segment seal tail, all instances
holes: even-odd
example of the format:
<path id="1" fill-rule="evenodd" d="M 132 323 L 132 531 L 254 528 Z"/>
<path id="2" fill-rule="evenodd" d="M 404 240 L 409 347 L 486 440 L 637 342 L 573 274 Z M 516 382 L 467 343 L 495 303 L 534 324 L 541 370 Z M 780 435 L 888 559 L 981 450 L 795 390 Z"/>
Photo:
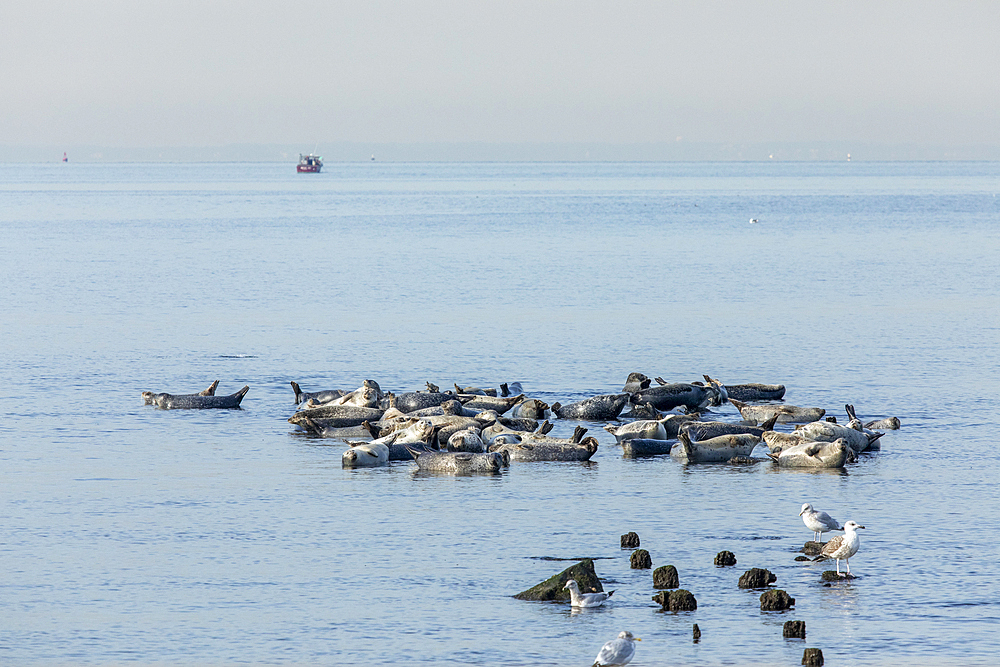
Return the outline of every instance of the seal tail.
<path id="1" fill-rule="evenodd" d="M 295 381 L 290 381 L 290 385 L 295 393 L 296 399 L 297 404 L 302 402 L 300 397 L 302 394 L 300 387 Z"/>
<path id="2" fill-rule="evenodd" d="M 322 428 L 314 421 L 310 417 L 303 415 L 298 424 L 303 427 L 307 432 L 316 435 L 322 435 Z"/>
<path id="3" fill-rule="evenodd" d="M 659 385 L 664 386 L 668 384 L 670 384 L 661 377 L 656 377 L 655 380 Z"/>
<path id="4" fill-rule="evenodd" d="M 765 431 L 769 431 L 773 430 L 779 416 L 780 415 L 776 413 L 770 418 L 761 424 L 761 428 Z"/>
<path id="5" fill-rule="evenodd" d="M 378 428 L 370 423 L 370 422 L 366 420 L 361 423 L 362 428 L 363 427 L 371 434 L 374 439 L 380 437 Z"/>
<path id="6" fill-rule="evenodd" d="M 500 385 L 501 395 L 503 397 L 507 397 L 510 395 L 509 392 L 509 387 L 507 383 L 503 383 Z"/>
<path id="7" fill-rule="evenodd" d="M 574 432 L 570 442 L 576 443 L 580 443 L 586 433 L 588 429 L 581 426 L 577 426 L 574 430 Z"/>
<path id="8" fill-rule="evenodd" d="M 242 389 L 232 395 L 235 400 L 235 405 L 238 407 L 245 396 L 249 390 L 249 385 L 245 385 Z"/>
<path id="9" fill-rule="evenodd" d="M 845 407 L 846 412 L 848 416 L 849 420 L 853 420 L 857 419 L 854 406 L 848 403 Z"/>
<path id="10" fill-rule="evenodd" d="M 214 396 L 220 380 L 216 380 L 206 389 L 199 393 L 200 396 Z"/>

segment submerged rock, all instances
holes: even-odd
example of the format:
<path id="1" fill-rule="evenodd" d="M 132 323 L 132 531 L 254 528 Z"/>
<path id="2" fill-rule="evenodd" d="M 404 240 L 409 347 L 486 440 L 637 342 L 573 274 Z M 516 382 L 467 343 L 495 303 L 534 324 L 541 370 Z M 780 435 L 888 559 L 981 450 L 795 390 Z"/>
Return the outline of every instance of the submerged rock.
<path id="1" fill-rule="evenodd" d="M 697 603 L 695 597 L 690 591 L 683 589 L 679 589 L 668 592 L 663 591 L 651 597 L 653 601 L 659 603 L 662 607 L 662 611 L 678 612 L 681 611 L 693 611 L 697 609 Z"/>
<path id="2" fill-rule="evenodd" d="M 822 650 L 817 648 L 806 648 L 804 652 L 801 664 L 807 667 L 822 667 L 824 663 L 824 659 L 822 654 Z"/>
<path id="3" fill-rule="evenodd" d="M 631 569 L 650 569 L 652 566 L 652 562 L 651 557 L 648 551 L 643 549 L 636 549 L 630 556 Z"/>
<path id="4" fill-rule="evenodd" d="M 637 549 L 640 545 L 640 539 L 637 533 L 633 532 L 630 532 L 621 536 L 621 549 Z"/>
<path id="5" fill-rule="evenodd" d="M 764 591 L 760 598 L 761 611 L 782 611 L 791 608 L 795 603 L 795 599 L 789 596 L 785 591 L 778 589 Z"/>
<path id="6" fill-rule="evenodd" d="M 801 551 L 808 556 L 816 556 L 820 554 L 824 545 L 823 543 L 814 541 L 807 541 L 804 545 Z"/>
<path id="7" fill-rule="evenodd" d="M 568 601 L 571 593 L 563 587 L 570 578 L 576 580 L 581 591 L 588 592 L 603 592 L 603 587 L 594 569 L 594 563 L 592 559 L 585 559 L 531 588 L 513 596 L 517 599 L 533 601 Z"/>
<path id="8" fill-rule="evenodd" d="M 729 551 L 721 551 L 716 556 L 714 562 L 715 566 L 718 567 L 734 566 L 737 564 L 737 560 L 734 554 Z"/>
<path id="9" fill-rule="evenodd" d="M 701 636 L 701 632 L 699 627 L 696 622 L 693 626 L 693 641 L 696 643 L 700 641 Z"/>
<path id="10" fill-rule="evenodd" d="M 672 565 L 666 565 L 655 569 L 653 573 L 653 587 L 657 589 L 675 589 L 679 587 L 679 577 L 677 569 Z"/>
<path id="11" fill-rule="evenodd" d="M 793 620 L 785 622 L 783 626 L 783 638 L 793 638 L 806 639 L 806 625 L 804 621 Z"/>
<path id="12" fill-rule="evenodd" d="M 800 562 L 810 562 L 813 560 L 807 556 L 798 556 L 793 560 Z"/>
<path id="13" fill-rule="evenodd" d="M 760 589 L 765 588 L 771 583 L 776 582 L 776 576 L 768 570 L 760 568 L 753 568 L 748 570 L 739 578 L 738 585 L 740 589 Z"/>

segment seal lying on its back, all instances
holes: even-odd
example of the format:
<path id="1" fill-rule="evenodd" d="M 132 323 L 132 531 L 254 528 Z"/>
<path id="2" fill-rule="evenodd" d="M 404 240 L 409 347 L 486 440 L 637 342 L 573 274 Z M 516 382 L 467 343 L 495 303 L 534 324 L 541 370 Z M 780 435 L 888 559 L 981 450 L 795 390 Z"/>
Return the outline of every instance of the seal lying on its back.
<path id="1" fill-rule="evenodd" d="M 220 380 L 216 380 L 206 389 L 195 394 L 173 395 L 176 399 L 178 397 L 197 396 L 214 396 Z M 154 396 L 157 396 L 152 392 L 146 391 L 141 394 L 144 401 L 144 405 L 149 405 L 154 403 Z"/>
<path id="2" fill-rule="evenodd" d="M 737 456 L 748 457 L 756 445 L 760 443 L 761 437 L 751 434 L 739 434 L 719 436 L 701 441 L 694 441 L 682 430 L 678 436 L 679 442 L 670 451 L 672 457 L 685 459 L 690 463 L 711 463 L 726 462 Z"/>
<path id="3" fill-rule="evenodd" d="M 778 454 L 768 453 L 769 457 L 782 467 L 811 468 L 843 468 L 848 460 L 850 449 L 843 439 L 838 439 L 832 442 L 806 441 L 781 450 Z"/>
<path id="4" fill-rule="evenodd" d="M 785 389 L 784 385 L 771 385 L 755 383 L 747 383 L 749 384 L 731 385 L 726 385 L 726 391 L 729 398 L 744 401 L 781 400 L 785 393 Z"/>
<path id="5" fill-rule="evenodd" d="M 411 448 L 410 452 L 415 460 L 419 471 L 426 472 L 437 472 L 455 474 L 484 473 L 496 473 L 509 465 L 509 456 L 499 452 L 487 453 L 469 453 L 465 452 L 449 453 L 440 453 L 424 452 Z"/>
<path id="6" fill-rule="evenodd" d="M 552 412 L 562 419 L 570 419 L 594 421 L 609 421 L 617 418 L 628 401 L 630 395 L 626 393 L 616 394 L 598 395 L 566 406 L 556 403 L 551 406 Z"/>
<path id="7" fill-rule="evenodd" d="M 373 443 L 361 443 L 353 446 L 342 454 L 342 467 L 346 468 L 361 467 L 371 467 L 387 465 L 389 458 L 389 448 L 385 444 L 371 442 Z"/>
<path id="8" fill-rule="evenodd" d="M 222 396 L 196 394 L 190 395 L 173 395 L 165 393 L 154 394 L 150 392 L 143 392 L 143 398 L 146 404 L 153 404 L 162 409 L 232 409 L 239 408 L 242 400 L 250 388 L 245 385 L 242 389 L 230 395 Z"/>
<path id="9" fill-rule="evenodd" d="M 813 422 L 822 418 L 826 411 L 821 408 L 809 408 L 780 404 L 748 405 L 730 397 L 730 402 L 736 407 L 745 421 L 755 424 L 766 422 L 777 414 L 777 423 L 784 423 L 797 422 L 804 423 Z"/>

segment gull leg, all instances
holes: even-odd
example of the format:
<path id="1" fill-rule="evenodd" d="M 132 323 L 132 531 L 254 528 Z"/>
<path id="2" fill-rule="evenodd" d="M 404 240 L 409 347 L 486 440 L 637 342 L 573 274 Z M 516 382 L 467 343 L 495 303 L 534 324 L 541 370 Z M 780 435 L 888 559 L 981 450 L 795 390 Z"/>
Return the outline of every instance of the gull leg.
<path id="1" fill-rule="evenodd" d="M 845 561 L 847 568 L 847 574 L 850 575 L 849 559 L 845 559 Z"/>
<path id="2" fill-rule="evenodd" d="M 840 576 L 839 566 L 839 562 L 840 558 L 836 559 L 836 567 L 837 575 Z"/>

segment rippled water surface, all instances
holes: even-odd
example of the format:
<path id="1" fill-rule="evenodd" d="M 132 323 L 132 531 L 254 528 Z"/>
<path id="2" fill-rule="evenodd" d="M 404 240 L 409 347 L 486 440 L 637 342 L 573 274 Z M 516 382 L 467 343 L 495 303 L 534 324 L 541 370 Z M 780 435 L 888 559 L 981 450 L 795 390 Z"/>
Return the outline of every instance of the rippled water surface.
<path id="1" fill-rule="evenodd" d="M 633 665 L 798 664 L 804 647 L 820 647 L 829 665 L 994 664 L 1000 649 L 998 390 L 1000 386 L 1000 163 L 819 164 L 335 164 L 319 175 L 297 175 L 288 164 L 71 164 L 0 166 L 0 481 L 4 533 L 0 553 L 0 660 L 6 664 L 590 664 L 602 644 L 626 628 L 642 638 Z M 898 415 L 904 427 L 883 437 L 881 450 L 834 474 L 779 470 L 770 466 L 684 465 L 667 457 L 627 461 L 601 423 L 585 423 L 601 445 L 589 463 L 516 463 L 498 477 L 416 476 L 412 462 L 371 470 L 342 470 L 343 442 L 306 437 L 285 421 L 294 410 L 290 379 L 309 390 L 356 387 L 367 377 L 395 391 L 521 381 L 527 394 L 552 403 L 619 391 L 631 370 L 684 382 L 709 374 L 729 382 L 784 383 L 788 404 L 823 407 L 841 419 L 849 402 L 863 419 Z M 793 560 L 809 533 L 796 515 L 803 501 L 866 525 L 851 581 L 824 588 L 819 575 L 831 565 Z M 576 615 L 566 605 L 517 601 L 511 597 L 581 558 L 592 557 L 614 603 Z M 673 564 L 699 604 L 695 612 L 663 614 L 654 603 L 650 570 L 632 570 L 618 538 L 636 530 L 656 565 Z M 140 391 L 196 392 L 217 378 L 221 395 L 251 385 L 240 411 L 164 411 L 141 405 Z M 761 613 L 757 593 L 736 589 L 738 575 L 754 566 L 770 568 L 797 605 L 786 613 Z M 785 620 L 805 620 L 807 640 L 782 639 Z M 737 554 L 736 568 L 716 569 L 712 558 L 724 548 Z M 557 422 L 556 436 L 569 434 L 577 422 Z M 717 409 L 719 419 L 737 420 L 732 406 Z"/>

